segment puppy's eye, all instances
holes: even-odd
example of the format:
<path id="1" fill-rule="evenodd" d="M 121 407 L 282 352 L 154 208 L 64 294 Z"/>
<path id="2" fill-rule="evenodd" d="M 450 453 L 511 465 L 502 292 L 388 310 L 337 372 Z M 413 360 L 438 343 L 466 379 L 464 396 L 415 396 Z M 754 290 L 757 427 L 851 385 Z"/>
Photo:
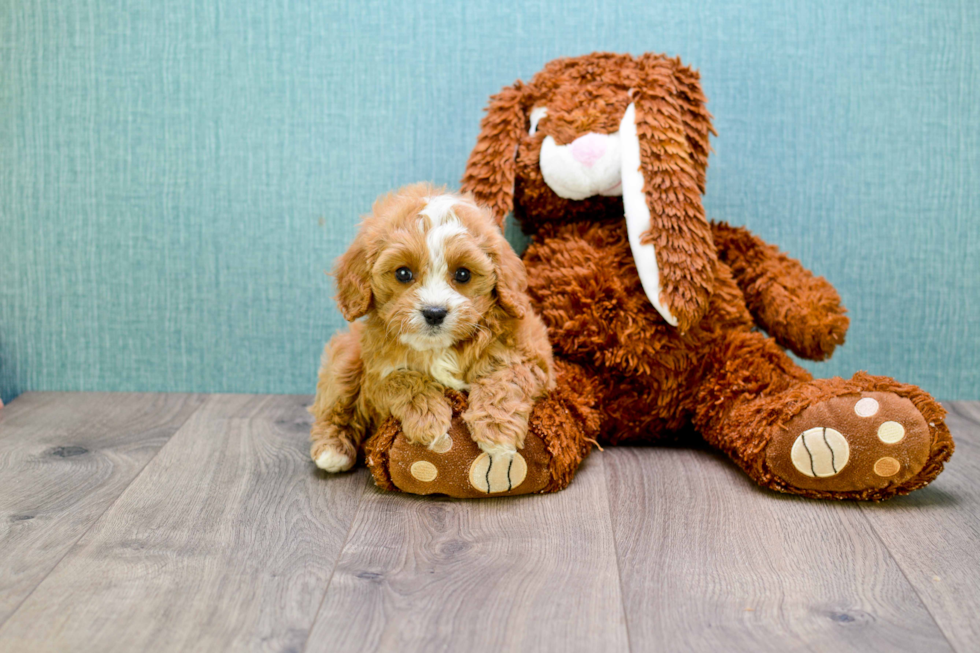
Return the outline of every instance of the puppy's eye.
<path id="1" fill-rule="evenodd" d="M 466 268 L 461 267 L 456 270 L 454 276 L 454 280 L 458 283 L 465 284 L 470 280 L 471 276 L 471 272 Z"/>
<path id="2" fill-rule="evenodd" d="M 407 283 L 413 280 L 414 276 L 412 271 L 407 267 L 399 267 L 395 272 L 395 276 L 398 281 L 402 283 Z"/>

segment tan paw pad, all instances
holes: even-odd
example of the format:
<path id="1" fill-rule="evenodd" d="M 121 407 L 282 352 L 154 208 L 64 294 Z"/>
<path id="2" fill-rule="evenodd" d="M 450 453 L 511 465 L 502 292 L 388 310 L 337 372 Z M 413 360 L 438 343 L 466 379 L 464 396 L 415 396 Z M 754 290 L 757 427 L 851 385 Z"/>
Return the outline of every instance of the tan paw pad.
<path id="1" fill-rule="evenodd" d="M 410 472 L 413 477 L 418 480 L 424 482 L 430 482 L 436 479 L 438 475 L 438 471 L 433 463 L 426 461 L 417 461 L 411 465 Z"/>
<path id="2" fill-rule="evenodd" d="M 471 486 L 482 492 L 490 493 L 507 492 L 521 485 L 527 474 L 527 463 L 521 454 L 516 452 L 512 454 L 508 453 L 489 454 L 484 452 L 475 459 L 470 468 L 469 479 Z"/>
<path id="3" fill-rule="evenodd" d="M 885 477 L 891 477 L 898 473 L 901 467 L 899 461 L 891 457 L 882 457 L 874 464 L 874 471 L 878 476 Z"/>
<path id="4" fill-rule="evenodd" d="M 905 430 L 901 423 L 893 421 L 886 421 L 879 426 L 877 430 L 877 435 L 880 440 L 887 444 L 894 444 L 900 442 L 905 436 Z"/>
<path id="5" fill-rule="evenodd" d="M 847 440 L 842 434 L 832 428 L 822 427 L 816 427 L 808 430 L 800 435 L 795 441 L 791 451 L 791 456 L 794 467 L 806 476 L 823 478 L 838 474 L 848 462 L 850 450 Z"/>
<path id="6" fill-rule="evenodd" d="M 878 401 L 870 397 L 865 397 L 856 402 L 854 409 L 855 414 L 861 417 L 873 417 L 879 410 L 880 406 Z"/>
<path id="7" fill-rule="evenodd" d="M 430 451 L 440 454 L 444 454 L 450 451 L 453 446 L 453 440 L 449 433 L 447 432 L 432 442 L 428 447 Z"/>

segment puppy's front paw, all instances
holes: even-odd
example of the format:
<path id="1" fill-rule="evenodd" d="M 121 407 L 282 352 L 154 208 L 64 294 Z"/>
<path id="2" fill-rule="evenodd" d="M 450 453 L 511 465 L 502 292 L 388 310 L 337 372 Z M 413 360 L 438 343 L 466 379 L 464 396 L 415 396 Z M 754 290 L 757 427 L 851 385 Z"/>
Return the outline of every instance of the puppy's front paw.
<path id="1" fill-rule="evenodd" d="M 316 441 L 311 447 L 311 456 L 318 468 L 331 473 L 336 473 L 346 471 L 352 468 L 356 461 L 356 457 L 343 450 L 330 441 Z"/>
<path id="2" fill-rule="evenodd" d="M 507 414 L 491 409 L 481 409 L 479 405 L 472 405 L 462 417 L 470 431 L 472 439 L 478 444 L 482 451 L 490 453 L 498 450 L 503 451 L 507 450 L 512 451 L 522 447 L 528 428 L 528 418 L 519 413 L 515 414 L 511 413 Z"/>
<path id="3" fill-rule="evenodd" d="M 402 430 L 409 442 L 429 446 L 439 441 L 448 433 L 452 418 L 452 410 L 450 404 L 442 396 L 437 400 L 429 400 L 424 410 L 411 409 L 406 411 L 400 418 Z"/>
<path id="4" fill-rule="evenodd" d="M 503 492 L 507 492 L 520 485 L 524 480 L 527 474 L 527 465 L 525 459 L 513 446 L 496 444 L 490 445 L 479 443 L 479 447 L 483 452 L 471 464 L 469 476 L 470 483 L 475 489 L 488 494 Z"/>

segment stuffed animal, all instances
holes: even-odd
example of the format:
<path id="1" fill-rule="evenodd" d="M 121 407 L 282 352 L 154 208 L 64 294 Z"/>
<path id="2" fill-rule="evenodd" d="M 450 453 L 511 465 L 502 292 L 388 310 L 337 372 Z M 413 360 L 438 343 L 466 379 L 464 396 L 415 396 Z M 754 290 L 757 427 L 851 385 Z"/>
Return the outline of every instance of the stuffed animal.
<path id="1" fill-rule="evenodd" d="M 834 287 L 744 229 L 706 220 L 702 202 L 712 127 L 697 73 L 677 60 L 654 54 L 638 56 L 600 53 L 552 61 L 528 83 L 517 82 L 492 97 L 463 178 L 463 188 L 489 207 L 501 223 L 510 211 L 534 240 L 524 255 L 532 301 L 545 321 L 558 358 L 582 365 L 596 385 L 604 439 L 610 443 L 654 442 L 699 436 L 723 451 L 761 486 L 816 498 L 881 500 L 923 487 L 940 473 L 954 446 L 940 405 L 921 388 L 861 372 L 848 379 L 815 379 L 790 359 L 784 348 L 810 360 L 824 360 L 842 343 L 849 323 Z"/>

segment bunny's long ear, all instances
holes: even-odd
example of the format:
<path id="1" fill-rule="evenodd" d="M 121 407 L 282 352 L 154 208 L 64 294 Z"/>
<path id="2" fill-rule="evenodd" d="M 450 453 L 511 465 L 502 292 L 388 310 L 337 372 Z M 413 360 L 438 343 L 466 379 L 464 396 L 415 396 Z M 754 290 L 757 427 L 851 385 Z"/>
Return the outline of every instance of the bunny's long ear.
<path id="1" fill-rule="evenodd" d="M 705 192 L 708 158 L 710 151 L 709 135 L 718 136 L 711 123 L 712 117 L 706 106 L 707 101 L 701 87 L 699 73 L 675 60 L 674 76 L 678 86 L 678 100 L 682 110 L 684 129 L 696 169 L 698 188 L 703 196 Z"/>
<path id="2" fill-rule="evenodd" d="M 461 184 L 462 190 L 473 194 L 477 202 L 490 208 L 498 225 L 502 230 L 505 216 L 513 210 L 516 161 L 516 150 L 527 120 L 522 102 L 524 85 L 520 81 L 503 89 L 490 99 L 476 144 L 469 158 Z"/>
<path id="3" fill-rule="evenodd" d="M 705 315 L 713 288 L 717 256 L 701 199 L 707 152 L 706 113 L 703 109 L 703 96 L 693 93 L 689 78 L 680 84 L 675 74 L 678 63 L 655 55 L 638 58 L 636 82 L 631 93 L 632 100 L 620 125 L 623 199 L 630 245 L 645 293 L 667 322 L 685 333 Z M 702 112 L 692 118 L 691 107 L 697 108 L 699 101 Z"/>

